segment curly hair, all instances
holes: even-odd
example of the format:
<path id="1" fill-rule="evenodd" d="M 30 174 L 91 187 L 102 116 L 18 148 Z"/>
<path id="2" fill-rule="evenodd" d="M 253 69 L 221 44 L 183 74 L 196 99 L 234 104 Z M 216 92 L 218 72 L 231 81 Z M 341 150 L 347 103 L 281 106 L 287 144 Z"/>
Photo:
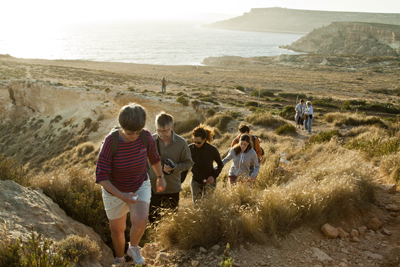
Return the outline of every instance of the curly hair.
<path id="1" fill-rule="evenodd" d="M 206 139 L 206 142 L 210 143 L 212 141 L 215 134 L 212 128 L 204 124 L 200 124 L 199 126 L 192 130 L 192 138 L 195 137 L 199 137 L 203 140 Z"/>

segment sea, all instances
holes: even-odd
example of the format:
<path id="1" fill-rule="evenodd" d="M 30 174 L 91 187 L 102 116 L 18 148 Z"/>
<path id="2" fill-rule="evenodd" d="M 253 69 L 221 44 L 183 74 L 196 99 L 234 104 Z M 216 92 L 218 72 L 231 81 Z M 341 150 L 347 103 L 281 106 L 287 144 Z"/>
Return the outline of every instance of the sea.
<path id="1" fill-rule="evenodd" d="M 105 23 L 88 23 L 77 25 L 70 25 L 56 26 L 49 24 L 33 28 L 28 25 L 22 30 L 14 30 L 4 25 L 0 29 L 0 54 L 8 54 L 14 57 L 23 58 L 77 60 L 85 60 L 107 62 L 118 62 L 163 65 L 202 65 L 204 59 L 208 57 L 235 56 L 245 57 L 276 56 L 283 54 L 297 54 L 293 51 L 278 48 L 282 45 L 288 45 L 304 36 L 299 34 L 241 31 L 205 28 L 200 26 L 211 22 L 203 20 L 142 20 Z"/>

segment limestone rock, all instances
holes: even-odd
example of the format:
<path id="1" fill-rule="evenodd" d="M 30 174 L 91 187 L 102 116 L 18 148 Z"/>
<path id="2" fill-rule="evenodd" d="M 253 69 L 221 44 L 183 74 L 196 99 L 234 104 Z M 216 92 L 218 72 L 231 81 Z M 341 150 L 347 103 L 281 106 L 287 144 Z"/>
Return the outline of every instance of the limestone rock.
<path id="1" fill-rule="evenodd" d="M 205 253 L 208 251 L 203 247 L 200 247 L 199 250 L 200 252 Z"/>
<path id="2" fill-rule="evenodd" d="M 327 237 L 333 239 L 338 237 L 339 233 L 338 229 L 334 227 L 327 223 L 326 224 L 322 226 L 321 230 L 326 236 Z"/>
<path id="3" fill-rule="evenodd" d="M 215 250 L 219 250 L 220 248 L 220 246 L 218 245 L 214 245 L 211 249 Z"/>
<path id="4" fill-rule="evenodd" d="M 359 232 L 361 236 L 365 235 L 366 232 L 368 228 L 366 226 L 362 226 L 358 228 L 358 232 Z"/>
<path id="5" fill-rule="evenodd" d="M 31 233 L 31 231 L 42 234 L 44 238 L 56 241 L 60 241 L 70 235 L 87 236 L 99 245 L 102 256 L 99 262 L 92 262 L 90 266 L 109 266 L 114 260 L 113 254 L 110 248 L 103 242 L 98 234 L 93 231 L 93 229 L 78 222 L 67 216 L 63 210 L 48 197 L 43 194 L 40 190 L 33 190 L 22 186 L 10 180 L 0 181 L 0 186 L 1 190 L 0 195 L 0 221 L 5 223 L 9 237 L 13 240 L 21 236 L 23 240 L 27 240 Z"/>
<path id="6" fill-rule="evenodd" d="M 352 229 L 350 233 L 350 236 L 353 237 L 358 237 L 359 236 L 359 232 L 355 229 Z"/>
<path id="7" fill-rule="evenodd" d="M 330 257 L 324 252 L 318 248 L 312 247 L 311 249 L 313 252 L 313 256 L 317 258 L 320 261 L 332 261 L 332 258 Z"/>
<path id="8" fill-rule="evenodd" d="M 345 231 L 340 227 L 336 228 L 338 229 L 339 237 L 344 238 L 348 237 L 349 235 L 350 234 Z"/>
<path id="9" fill-rule="evenodd" d="M 374 218 L 373 218 L 369 221 L 368 225 L 368 229 L 369 228 L 375 231 L 379 229 L 382 225 L 382 224 L 376 217 Z"/>

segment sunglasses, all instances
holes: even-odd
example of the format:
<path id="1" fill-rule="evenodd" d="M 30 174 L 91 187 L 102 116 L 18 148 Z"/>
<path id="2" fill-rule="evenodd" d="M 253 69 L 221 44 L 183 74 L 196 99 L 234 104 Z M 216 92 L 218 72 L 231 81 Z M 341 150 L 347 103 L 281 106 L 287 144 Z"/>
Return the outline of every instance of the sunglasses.
<path id="1" fill-rule="evenodd" d="M 193 143 L 198 144 L 196 145 L 201 145 L 203 142 L 204 141 L 198 142 L 193 141 Z"/>

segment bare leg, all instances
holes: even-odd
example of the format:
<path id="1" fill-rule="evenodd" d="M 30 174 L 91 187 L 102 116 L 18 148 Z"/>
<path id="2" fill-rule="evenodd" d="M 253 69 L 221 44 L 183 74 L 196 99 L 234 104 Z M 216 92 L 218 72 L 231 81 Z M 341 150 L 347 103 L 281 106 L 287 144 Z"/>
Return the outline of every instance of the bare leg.
<path id="1" fill-rule="evenodd" d="M 140 201 L 135 204 L 129 204 L 130 212 L 131 227 L 130 232 L 130 245 L 133 246 L 138 246 L 139 243 L 145 231 L 148 218 L 149 208 L 149 203 L 142 201 Z"/>
<path id="2" fill-rule="evenodd" d="M 120 258 L 124 256 L 125 242 L 125 234 L 124 232 L 126 228 L 126 213 L 125 215 L 118 219 L 112 220 L 109 221 L 110 224 L 111 236 L 113 243 L 116 256 Z"/>

